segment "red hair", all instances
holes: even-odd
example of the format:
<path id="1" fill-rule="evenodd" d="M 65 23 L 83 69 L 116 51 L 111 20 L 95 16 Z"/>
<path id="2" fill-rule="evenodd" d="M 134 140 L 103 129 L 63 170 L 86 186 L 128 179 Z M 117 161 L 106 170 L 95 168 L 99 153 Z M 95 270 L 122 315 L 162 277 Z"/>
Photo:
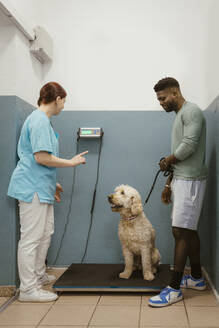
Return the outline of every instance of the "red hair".
<path id="1" fill-rule="evenodd" d="M 56 100 L 57 97 L 64 98 L 68 95 L 67 94 L 63 87 L 56 82 L 49 82 L 42 87 L 40 91 L 40 96 L 38 100 L 38 106 L 40 106 L 43 102 L 43 104 L 47 104 Z"/>

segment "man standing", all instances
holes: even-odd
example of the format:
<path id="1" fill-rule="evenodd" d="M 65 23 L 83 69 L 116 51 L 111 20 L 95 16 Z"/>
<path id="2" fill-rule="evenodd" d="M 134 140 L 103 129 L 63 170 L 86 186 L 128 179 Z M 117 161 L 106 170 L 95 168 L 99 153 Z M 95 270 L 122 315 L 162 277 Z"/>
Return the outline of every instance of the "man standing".
<path id="1" fill-rule="evenodd" d="M 172 135 L 171 154 L 159 162 L 162 171 L 165 171 L 168 167 L 172 166 L 174 175 L 168 178 L 164 189 L 162 193 L 162 201 L 166 204 L 171 203 L 171 190 L 173 193 L 172 232 L 175 240 L 174 263 L 174 270 L 170 284 L 166 288 L 162 290 L 160 294 L 149 299 L 149 305 L 155 307 L 163 307 L 182 300 L 182 293 L 180 288 L 190 288 L 199 290 L 203 290 L 207 287 L 202 275 L 200 259 L 200 242 L 197 228 L 205 191 L 207 175 L 207 168 L 205 164 L 206 132 L 206 122 L 202 112 L 197 105 L 186 101 L 182 95 L 178 81 L 173 78 L 168 77 L 159 81 L 154 88 L 157 98 L 161 105 L 167 113 L 174 111 L 176 114 L 172 130 Z M 183 276 L 185 266 L 187 257 L 189 257 L 191 268 L 191 275 Z"/>

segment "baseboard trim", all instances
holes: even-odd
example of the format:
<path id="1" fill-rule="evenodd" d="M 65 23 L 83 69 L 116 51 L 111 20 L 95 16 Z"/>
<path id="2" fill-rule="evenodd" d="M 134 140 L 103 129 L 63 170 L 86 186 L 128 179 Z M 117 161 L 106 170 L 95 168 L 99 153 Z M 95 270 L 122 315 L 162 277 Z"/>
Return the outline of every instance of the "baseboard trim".
<path id="1" fill-rule="evenodd" d="M 202 270 L 205 276 L 205 277 L 209 284 L 219 304 L 219 295 L 214 285 L 207 272 L 205 268 L 203 267 L 202 266 Z"/>
<path id="2" fill-rule="evenodd" d="M 11 285 L 13 286 L 8 285 L 10 286 L 0 286 L 0 297 L 11 297 L 15 295 L 16 291 L 16 286 Z"/>

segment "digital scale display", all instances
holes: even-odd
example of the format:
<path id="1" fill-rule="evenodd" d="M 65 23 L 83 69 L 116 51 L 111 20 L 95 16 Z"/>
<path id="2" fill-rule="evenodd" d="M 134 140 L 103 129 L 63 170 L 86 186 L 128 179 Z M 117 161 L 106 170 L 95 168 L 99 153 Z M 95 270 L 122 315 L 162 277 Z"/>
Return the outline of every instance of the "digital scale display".
<path id="1" fill-rule="evenodd" d="M 91 130 L 82 130 L 81 133 L 81 135 L 89 135 L 93 134 L 93 131 Z"/>
<path id="2" fill-rule="evenodd" d="M 96 128 L 79 128 L 78 134 L 79 138 L 87 137 L 96 138 L 102 137 L 103 133 L 102 128 L 98 128 L 100 127 Z"/>

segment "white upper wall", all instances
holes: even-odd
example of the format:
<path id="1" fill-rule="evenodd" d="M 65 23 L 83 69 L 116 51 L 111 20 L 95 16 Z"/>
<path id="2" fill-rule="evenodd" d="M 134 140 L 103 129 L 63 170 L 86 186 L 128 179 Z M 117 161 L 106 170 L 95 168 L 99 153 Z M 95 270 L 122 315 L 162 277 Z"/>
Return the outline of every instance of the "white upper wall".
<path id="1" fill-rule="evenodd" d="M 15 32 L 16 34 L 14 27 L 7 24 L 6 23 L 3 27 L 3 21 L 1 21 L 0 32 L 0 95 L 15 95 L 16 93 L 15 68 L 16 70 L 15 57 Z"/>
<path id="2" fill-rule="evenodd" d="M 17 34 L 16 47 L 19 64 L 16 71 L 20 82 L 18 90 L 20 96 L 35 105 L 41 85 L 49 81 L 57 81 L 66 89 L 68 96 L 65 108 L 71 110 L 156 110 L 160 108 L 153 90 L 154 85 L 161 77 L 172 76 L 179 80 L 183 94 L 187 99 L 198 104 L 203 109 L 207 107 L 218 94 L 217 80 L 219 71 L 218 63 L 219 53 L 219 47 L 217 43 L 219 0 L 86 0 L 10 0 L 19 13 L 34 25 L 42 25 L 52 36 L 54 43 L 54 59 L 52 64 L 43 66 L 43 77 L 40 70 L 41 65 L 30 57 L 28 45 L 21 36 Z"/>
<path id="3" fill-rule="evenodd" d="M 36 60 L 29 52 L 30 45 L 29 41 L 4 15 L 0 10 L 0 90 L 0 95 L 16 95 L 33 105 L 36 106 L 40 88 L 41 88 L 43 81 L 42 70 L 42 66 L 38 60 Z M 20 0 L 18 1 L 10 0 L 11 5 L 15 8 L 19 15 L 27 21 L 28 25 L 34 27 L 35 25 L 34 21 L 37 21 L 37 13 L 39 10 L 39 2 L 37 7 L 36 5 L 36 1 L 28 1 Z"/>
<path id="4" fill-rule="evenodd" d="M 16 68 L 15 72 L 16 76 L 16 95 L 33 105 L 37 107 L 37 101 L 39 97 L 39 91 L 43 83 L 42 65 L 34 56 L 30 54 L 29 47 L 30 47 L 29 42 L 23 34 L 18 30 L 16 32 L 15 44 L 16 54 Z"/>
<path id="5" fill-rule="evenodd" d="M 217 43 L 219 5 L 217 0 L 123 0 L 65 0 L 65 2 L 58 0 L 42 0 L 42 8 L 44 25 L 53 38 L 55 47 L 53 64 L 48 71 L 44 72 L 45 77 L 44 82 L 55 80 L 61 83 L 66 89 L 68 93 L 68 100 L 66 104 L 66 109 L 101 110 L 153 110 L 160 109 L 155 97 L 153 86 L 159 79 L 169 75 L 178 79 L 181 84 L 183 94 L 186 98 L 204 108 L 218 95 L 218 88 L 215 82 L 218 77 L 218 52 L 219 47 Z"/>
<path id="6" fill-rule="evenodd" d="M 14 8 L 18 11 L 21 16 L 27 20 L 32 26 L 41 25 L 42 21 L 41 20 L 41 5 L 40 0 L 9 0 L 9 1 Z"/>

